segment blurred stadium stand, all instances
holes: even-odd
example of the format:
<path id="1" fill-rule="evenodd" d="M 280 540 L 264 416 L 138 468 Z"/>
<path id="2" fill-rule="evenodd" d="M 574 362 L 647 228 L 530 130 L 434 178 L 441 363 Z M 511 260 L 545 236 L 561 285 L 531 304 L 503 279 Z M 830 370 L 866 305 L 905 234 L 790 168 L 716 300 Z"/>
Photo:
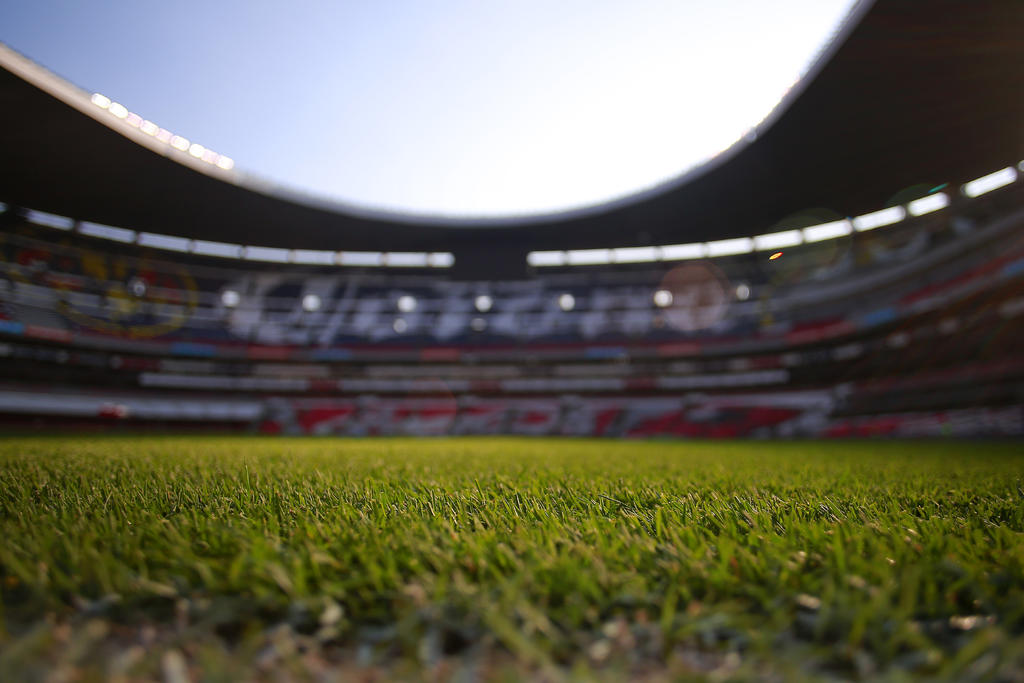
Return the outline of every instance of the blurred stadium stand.
<path id="1" fill-rule="evenodd" d="M 797 131 L 808 102 L 837 113 L 850 92 L 843 75 L 882 68 L 869 52 L 901 49 L 879 38 L 900 21 L 951 32 L 950 50 L 964 62 L 947 86 L 978 87 L 969 74 L 989 83 L 993 58 L 1006 78 L 986 98 L 1013 91 L 1019 108 L 1021 69 L 1006 71 L 1001 60 L 1022 55 L 1019 39 L 977 54 L 974 30 L 1022 14 L 1020 3 L 980 2 L 970 17 L 908 16 L 901 2 L 878 2 L 862 13 L 813 80 L 763 136 L 686 183 L 594 215 L 568 216 L 542 236 L 536 221 L 500 226 L 425 226 L 351 215 L 257 190 L 216 154 L 205 160 L 152 155 L 102 103 L 6 51 L 0 89 L 7 99 L 4 143 L 20 160 L 0 175 L 0 424 L 29 428 L 208 429 L 297 434 L 539 434 L 694 437 L 1024 435 L 1024 358 L 1017 345 L 1024 334 L 1024 187 L 1020 117 L 992 116 L 978 97 L 977 115 L 949 114 L 929 131 L 965 133 L 949 155 L 897 143 L 918 140 L 907 103 L 894 105 L 890 122 L 842 141 L 828 137 L 835 160 L 845 160 L 851 215 L 796 206 L 833 205 L 836 177 L 822 183 L 800 171 L 823 149 L 812 138 L 831 134 L 827 125 Z M 12 130 L 45 137 L 15 103 L 25 100 L 83 136 L 63 152 L 69 159 L 107 149 L 118 165 L 141 164 L 133 181 L 181 197 L 194 190 L 224 230 L 182 214 L 176 230 L 158 201 L 146 210 L 116 192 L 86 164 L 48 164 L 26 153 Z M 764 153 L 787 136 L 785 203 L 766 191 L 724 199 L 721 193 L 775 174 Z M 267 200 L 280 215 L 274 247 L 236 244 L 238 229 Z M 689 214 L 700 182 L 723 208 L 700 207 L 700 229 L 671 231 L 665 222 Z M 304 235 L 327 219 L 333 215 L 332 249 L 312 250 Z M 880 134 L 891 149 L 867 162 L 850 151 L 870 140 L 877 155 Z M 922 69 L 920 56 L 911 56 L 896 69 Z M 367 220 L 391 225 L 367 238 Z M 916 178 L 945 179 L 940 185 L 912 184 Z"/>

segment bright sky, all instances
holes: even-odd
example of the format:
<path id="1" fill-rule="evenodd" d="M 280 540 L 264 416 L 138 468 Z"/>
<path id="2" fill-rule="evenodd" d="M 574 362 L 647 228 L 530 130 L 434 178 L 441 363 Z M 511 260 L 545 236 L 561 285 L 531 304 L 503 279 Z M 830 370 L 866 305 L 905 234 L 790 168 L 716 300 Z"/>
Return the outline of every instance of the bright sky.
<path id="1" fill-rule="evenodd" d="M 80 87 L 108 96 L 163 127 L 235 159 L 238 167 L 308 192 L 363 206 L 421 213 L 467 216 L 526 214 L 576 208 L 622 197 L 675 177 L 728 147 L 766 116 L 813 59 L 852 6 L 852 0 L 558 0 L 411 0 L 347 2 L 316 0 L 288 3 L 277 0 L 37 0 L 0 3 L 0 40 Z"/>

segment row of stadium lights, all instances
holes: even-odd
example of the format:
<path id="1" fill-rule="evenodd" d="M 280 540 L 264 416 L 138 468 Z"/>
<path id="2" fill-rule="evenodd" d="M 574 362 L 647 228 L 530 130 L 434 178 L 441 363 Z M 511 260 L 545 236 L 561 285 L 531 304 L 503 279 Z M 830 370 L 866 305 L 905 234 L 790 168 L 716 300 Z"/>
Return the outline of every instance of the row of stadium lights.
<path id="1" fill-rule="evenodd" d="M 179 151 L 187 153 L 191 156 L 229 172 L 234 166 L 234 162 L 231 158 L 213 151 L 198 143 L 194 143 L 183 137 L 167 130 L 133 112 L 129 111 L 125 106 L 99 93 L 94 93 L 91 98 L 92 103 L 134 128 Z"/>
<path id="2" fill-rule="evenodd" d="M 76 230 L 81 234 L 92 237 L 164 250 L 189 253 L 197 255 L 239 259 L 258 262 L 288 263 L 302 265 L 330 265 L 360 267 L 413 267 L 448 268 L 454 266 L 454 255 L 450 252 L 369 252 L 287 249 L 248 246 L 203 240 L 196 240 L 153 233 L 141 232 L 90 222 L 77 222 L 70 218 L 35 210 L 27 210 L 27 217 L 31 222 L 62 230 Z M 0 204 L 0 212 L 5 211 L 7 206 Z"/>
<path id="3" fill-rule="evenodd" d="M 414 296 L 402 294 L 396 301 L 396 307 L 399 313 L 408 314 L 416 310 L 418 303 Z M 655 306 L 659 308 L 667 308 L 673 304 L 673 293 L 666 289 L 659 289 L 654 292 L 652 299 Z M 226 308 L 233 309 L 241 304 L 241 295 L 234 289 L 225 289 L 221 295 L 221 303 Z M 319 311 L 323 303 L 321 297 L 315 294 L 307 294 L 302 299 L 301 304 L 303 311 L 311 313 Z M 483 294 L 475 297 L 474 306 L 479 313 L 486 313 L 492 310 L 494 302 L 491 296 Z M 564 312 L 575 310 L 576 298 L 570 293 L 561 293 L 556 300 L 559 307 Z M 736 299 L 744 300 L 749 297 L 750 291 L 748 285 L 740 284 L 735 289 Z M 471 327 L 476 331 L 483 331 L 486 327 L 486 321 L 482 318 L 474 318 L 471 322 Z M 395 331 L 401 333 L 407 329 L 407 322 L 402 318 L 397 318 L 394 324 Z"/>
<path id="4" fill-rule="evenodd" d="M 644 247 L 528 252 L 527 263 L 534 267 L 601 265 L 699 259 L 777 250 L 802 244 L 819 242 L 898 223 L 909 215 L 917 217 L 945 208 L 951 203 L 948 194 L 937 192 L 902 205 L 891 207 L 856 217 L 803 228 L 748 237 L 697 243 Z M 165 250 L 253 261 L 317 265 L 448 268 L 454 265 L 454 254 L 447 252 L 359 252 L 268 248 L 190 239 L 82 222 L 77 225 L 79 232 L 90 236 Z M 1024 168 L 1024 160 L 1015 167 L 1010 166 L 964 184 L 960 191 L 967 197 L 974 198 L 1013 183 Z M 29 211 L 29 220 L 63 230 L 71 230 L 76 224 L 72 219 L 38 211 Z M 7 209 L 0 204 L 0 212 Z"/>
<path id="5" fill-rule="evenodd" d="M 908 216 L 920 216 L 948 207 L 950 202 L 949 196 L 941 191 L 910 202 L 904 206 L 895 206 L 852 218 L 796 229 L 747 237 L 706 242 L 660 246 L 530 252 L 527 256 L 528 264 L 536 267 L 602 265 L 698 259 L 770 251 L 847 236 L 855 231 L 863 232 L 898 223 Z M 963 195 L 973 198 L 1015 182 L 1018 176 L 1017 170 L 1011 166 L 966 183 L 961 188 Z M 1017 166 L 1024 171 L 1024 161 Z"/>

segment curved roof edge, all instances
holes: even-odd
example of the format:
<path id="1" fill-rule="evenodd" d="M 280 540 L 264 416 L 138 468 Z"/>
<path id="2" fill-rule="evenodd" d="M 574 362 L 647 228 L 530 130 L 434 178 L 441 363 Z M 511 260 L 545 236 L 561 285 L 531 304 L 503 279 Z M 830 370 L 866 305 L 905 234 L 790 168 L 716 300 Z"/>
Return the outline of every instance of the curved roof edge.
<path id="1" fill-rule="evenodd" d="M 561 212 L 503 217 L 471 218 L 402 213 L 357 206 L 311 195 L 236 169 L 224 170 L 160 143 L 91 103 L 89 94 L 5 47 L 0 62 L 0 140 L 10 160 L 0 170 L 0 200 L 93 222 L 167 234 L 270 247 L 397 251 L 462 250 L 480 254 L 507 251 L 521 257 L 527 250 L 668 244 L 746 236 L 766 231 L 786 216 L 803 209 L 824 207 L 843 217 L 874 209 L 911 184 L 962 180 L 1018 160 L 1024 148 L 1024 101 L 1012 94 L 1024 91 L 1024 74 L 1014 66 L 1024 59 L 1024 45 L 1014 31 L 1024 19 L 1024 5 L 1014 0 L 979 0 L 971 4 L 938 0 L 926 9 L 893 0 L 859 1 L 805 73 L 751 134 L 704 164 L 650 188 L 611 201 Z"/>

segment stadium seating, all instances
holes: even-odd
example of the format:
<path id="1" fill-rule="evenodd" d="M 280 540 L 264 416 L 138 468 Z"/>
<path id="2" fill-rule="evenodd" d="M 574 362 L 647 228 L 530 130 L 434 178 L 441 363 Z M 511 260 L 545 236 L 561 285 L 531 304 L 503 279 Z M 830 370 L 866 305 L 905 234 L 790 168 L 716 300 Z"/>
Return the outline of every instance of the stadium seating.
<path id="1" fill-rule="evenodd" d="M 791 435 L 848 436 L 903 433 L 1021 433 L 1024 363 L 1014 357 L 1024 310 L 1024 214 L 1019 183 L 978 199 L 957 198 L 950 207 L 879 229 L 790 248 L 774 262 L 759 253 L 677 262 L 536 268 L 527 280 L 463 281 L 426 268 L 353 268 L 283 264 L 268 268 L 222 258 L 178 254 L 53 228 L 30 212 L 7 210 L 0 251 L 0 366 L 4 367 L 0 412 L 8 420 L 83 420 L 139 427 L 174 421 L 219 428 L 314 434 L 493 433 L 717 437 Z"/>

